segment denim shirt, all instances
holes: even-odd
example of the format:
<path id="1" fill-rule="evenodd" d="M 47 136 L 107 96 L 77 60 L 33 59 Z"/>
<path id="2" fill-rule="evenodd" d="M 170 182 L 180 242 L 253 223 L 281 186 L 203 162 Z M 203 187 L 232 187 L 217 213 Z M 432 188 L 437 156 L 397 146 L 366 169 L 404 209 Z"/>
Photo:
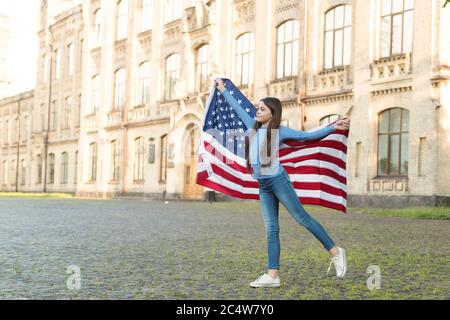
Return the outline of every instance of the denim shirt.
<path id="1" fill-rule="evenodd" d="M 272 177 L 279 175 L 285 170 L 279 162 L 278 158 L 274 158 L 270 166 L 261 170 L 259 155 L 259 150 L 267 137 L 267 128 L 261 127 L 254 138 L 250 140 L 250 162 L 253 169 L 252 177 L 256 179 L 260 179 Z M 300 130 L 296 130 L 280 125 L 278 133 L 278 147 L 282 144 L 284 140 L 315 140 L 320 139 L 336 131 L 335 126 L 328 126 L 312 132 L 308 132 Z M 253 127 L 256 121 L 247 113 L 229 91 L 226 88 L 222 94 L 233 109 L 249 130 Z M 248 135 L 248 130 L 245 134 Z"/>

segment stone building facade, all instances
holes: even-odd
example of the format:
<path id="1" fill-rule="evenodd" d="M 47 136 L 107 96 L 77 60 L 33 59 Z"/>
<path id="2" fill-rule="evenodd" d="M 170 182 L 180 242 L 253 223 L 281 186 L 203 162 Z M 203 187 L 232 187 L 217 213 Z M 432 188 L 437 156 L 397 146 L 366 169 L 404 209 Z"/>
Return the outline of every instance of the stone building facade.
<path id="1" fill-rule="evenodd" d="M 283 124 L 296 129 L 309 130 L 344 115 L 351 116 L 352 122 L 348 143 L 348 183 L 349 205 L 449 204 L 450 200 L 450 43 L 445 37 L 450 25 L 450 9 L 444 9 L 442 0 L 421 1 L 405 0 L 208 0 L 120 0 L 85 0 L 76 6 L 71 0 L 42 1 L 37 83 L 35 91 L 0 101 L 2 133 L 13 131 L 12 119 L 17 118 L 17 100 L 25 99 L 28 129 L 22 152 L 27 166 L 24 182 L 18 190 L 67 192 L 100 197 L 131 196 L 201 199 L 206 189 L 195 184 L 196 157 L 205 105 L 210 89 L 212 76 L 223 75 L 231 79 L 254 102 L 267 95 L 279 97 L 283 104 Z M 6 163 L 1 172 L 11 171 L 15 145 L 2 142 L 1 164 Z M 11 181 L 5 181 L 2 190 L 13 190 Z"/>

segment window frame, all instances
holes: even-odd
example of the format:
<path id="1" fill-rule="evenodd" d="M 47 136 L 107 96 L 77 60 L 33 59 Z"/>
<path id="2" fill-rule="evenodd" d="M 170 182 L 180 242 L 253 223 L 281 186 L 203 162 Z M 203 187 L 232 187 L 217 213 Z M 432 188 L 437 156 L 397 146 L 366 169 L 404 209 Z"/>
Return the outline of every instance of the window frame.
<path id="1" fill-rule="evenodd" d="M 289 19 L 279 24 L 276 28 L 276 36 L 275 71 L 275 79 L 282 79 L 292 77 L 297 75 L 299 69 L 300 47 L 300 24 L 299 20 L 293 19 Z M 281 43 L 279 37 L 280 28 L 284 28 L 284 33 L 283 38 L 287 38 L 286 37 L 286 28 L 292 23 L 291 31 L 293 31 L 292 35 L 292 39 L 286 41 L 285 39 Z M 286 51 L 287 53 L 286 46 L 291 44 L 292 46 L 290 54 L 291 54 L 291 74 L 286 73 Z M 281 45 L 282 49 L 283 56 L 282 63 L 282 74 L 280 77 L 279 70 L 280 70 L 279 63 L 279 53 L 280 55 L 279 49 Z M 297 54 L 296 58 L 294 55 L 296 46 Z"/>
<path id="2" fill-rule="evenodd" d="M 399 12 L 393 13 L 394 0 L 389 0 L 391 5 L 389 14 L 383 15 L 383 2 L 384 0 L 380 0 L 380 31 L 379 54 L 380 58 L 385 58 L 398 55 L 401 55 L 412 52 L 413 48 L 414 30 L 414 24 L 415 18 L 414 14 L 415 12 L 414 1 L 411 9 L 405 10 L 405 4 L 407 0 L 402 0 L 402 10 Z M 401 39 L 400 41 L 401 45 L 401 49 L 399 53 L 393 53 L 393 47 L 394 25 L 394 16 L 402 16 L 401 25 Z M 412 20 L 411 31 L 412 35 L 411 42 L 411 51 L 405 52 L 404 48 L 405 40 L 405 13 L 410 12 L 412 11 Z M 390 17 L 389 30 L 389 54 L 385 55 L 384 53 L 383 40 L 383 19 L 386 17 Z"/>
<path id="3" fill-rule="evenodd" d="M 323 36 L 323 69 L 332 69 L 346 66 L 351 64 L 352 55 L 353 37 L 353 9 L 352 5 L 346 4 L 340 4 L 333 7 L 326 11 L 324 15 Z M 342 31 L 342 40 L 341 44 L 342 48 L 342 63 L 338 65 L 335 61 L 336 43 L 336 31 Z M 327 60 L 327 38 L 326 36 L 328 32 L 332 32 L 332 46 L 331 51 L 332 57 L 331 62 L 331 66 L 326 66 Z M 336 18 L 335 12 L 339 7 L 343 7 L 343 23 L 342 27 L 336 28 Z M 348 63 L 346 63 L 346 50 L 345 46 L 346 40 L 345 33 L 346 29 L 350 29 L 350 49 L 348 53 Z M 333 27 L 329 30 L 327 30 L 327 15 L 331 13 L 333 11 Z M 346 22 L 347 10 L 349 8 L 351 15 L 350 24 L 346 26 Z"/>
<path id="4" fill-rule="evenodd" d="M 234 67 L 235 76 L 234 76 L 237 87 L 248 86 L 254 82 L 255 62 L 255 34 L 252 32 L 245 32 L 236 37 L 235 41 L 235 45 L 236 45 L 234 58 L 235 60 L 235 69 Z M 248 44 L 248 50 L 246 50 L 246 41 Z M 245 65 L 249 68 L 245 71 Z"/>
<path id="5" fill-rule="evenodd" d="M 409 144 L 408 147 L 408 151 L 407 155 L 408 159 L 408 167 L 405 174 L 402 174 L 402 139 L 404 134 L 407 135 L 409 141 L 409 110 L 404 108 L 398 107 L 391 108 L 386 109 L 378 113 L 377 136 L 377 155 L 376 159 L 377 159 L 376 171 L 377 177 L 408 177 L 409 171 Z M 380 174 L 381 169 L 379 164 L 380 160 L 379 158 L 380 146 L 380 136 L 387 136 L 387 161 L 386 174 Z M 399 137 L 398 148 L 398 157 L 396 161 L 398 167 L 398 171 L 394 173 L 391 170 L 391 150 L 392 152 L 391 136 L 395 136 L 394 135 Z M 399 124 L 399 131 L 395 132 L 391 132 L 391 111 L 397 109 L 400 111 Z M 388 113 L 387 133 L 380 133 L 381 117 L 383 113 Z M 403 118 L 405 114 L 408 120 L 408 130 L 406 131 L 403 130 Z"/>

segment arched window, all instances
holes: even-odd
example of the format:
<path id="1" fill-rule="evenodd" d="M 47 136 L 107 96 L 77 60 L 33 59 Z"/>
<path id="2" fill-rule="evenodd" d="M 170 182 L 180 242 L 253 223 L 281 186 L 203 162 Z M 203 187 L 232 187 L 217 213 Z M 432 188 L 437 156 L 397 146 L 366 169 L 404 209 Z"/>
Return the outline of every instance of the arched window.
<path id="1" fill-rule="evenodd" d="M 208 69 L 209 61 L 209 44 L 205 44 L 197 49 L 196 62 L 196 88 L 201 92 L 207 91 L 209 84 L 208 78 L 209 68 Z"/>
<path id="2" fill-rule="evenodd" d="M 253 82 L 254 66 L 255 37 L 253 33 L 244 33 L 236 39 L 236 71 L 235 79 L 238 86 L 248 85 L 249 83 Z"/>
<path id="3" fill-rule="evenodd" d="M 63 152 L 61 156 L 61 184 L 67 184 L 68 182 L 68 154 L 67 152 Z"/>
<path id="4" fill-rule="evenodd" d="M 117 70 L 115 74 L 115 108 L 116 110 L 120 110 L 124 109 L 125 105 L 126 85 L 126 69 L 124 68 L 120 68 L 122 69 Z"/>
<path id="5" fill-rule="evenodd" d="M 173 99 L 178 95 L 175 91 L 176 85 L 180 78 L 180 54 L 172 54 L 166 58 L 166 62 L 165 83 L 165 97 L 167 101 Z"/>
<path id="6" fill-rule="evenodd" d="M 340 116 L 336 114 L 332 114 L 334 115 L 329 115 L 324 117 L 321 119 L 320 120 L 320 126 L 330 123 L 331 123 L 335 121 L 340 119 Z"/>
<path id="7" fill-rule="evenodd" d="M 117 3 L 117 24 L 116 29 L 117 27 L 116 40 L 118 41 L 127 38 L 128 34 L 128 0 L 122 0 Z"/>
<path id="8" fill-rule="evenodd" d="M 137 99 L 138 105 L 142 106 L 145 105 L 149 105 L 150 103 L 150 62 L 147 61 L 142 63 L 139 67 L 139 73 L 138 71 L 139 77 L 138 82 Z"/>
<path id="9" fill-rule="evenodd" d="M 144 179 L 144 169 L 145 153 L 144 138 L 140 137 L 135 139 L 134 146 L 134 156 L 133 177 L 134 181 L 143 181 Z"/>
<path id="10" fill-rule="evenodd" d="M 328 11 L 325 15 L 324 55 L 324 68 L 326 69 L 350 64 L 352 36 L 352 5 L 340 5 Z"/>
<path id="11" fill-rule="evenodd" d="M 277 29 L 277 55 L 276 78 L 279 79 L 292 76 L 297 75 L 298 71 L 299 62 L 299 21 L 295 20 L 289 20 L 280 25 Z"/>
<path id="12" fill-rule="evenodd" d="M 382 0 L 381 21 L 381 56 L 386 57 L 397 54 L 407 53 L 412 51 L 414 19 L 414 0 Z"/>
<path id="13" fill-rule="evenodd" d="M 409 111 L 401 108 L 393 108 L 384 111 L 379 114 L 378 123 L 378 157 L 377 174 L 380 176 L 393 176 L 408 175 L 408 160 L 409 116 Z"/>

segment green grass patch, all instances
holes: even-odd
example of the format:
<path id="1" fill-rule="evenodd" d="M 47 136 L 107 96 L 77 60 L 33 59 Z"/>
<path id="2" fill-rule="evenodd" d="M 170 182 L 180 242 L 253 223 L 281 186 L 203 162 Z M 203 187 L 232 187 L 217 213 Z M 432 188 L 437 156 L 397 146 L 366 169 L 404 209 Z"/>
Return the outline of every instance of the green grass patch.
<path id="1" fill-rule="evenodd" d="M 74 198 L 75 196 L 71 194 L 57 193 L 26 193 L 4 192 L 0 192 L 0 197 L 7 197 L 12 198 L 10 197 L 19 198 Z"/>
<path id="2" fill-rule="evenodd" d="M 450 220 L 450 207 L 409 207 L 405 208 L 396 209 L 386 208 L 349 208 L 348 213 L 352 213 L 371 214 L 381 216 L 398 217 L 416 219 L 429 219 L 446 220 Z"/>

